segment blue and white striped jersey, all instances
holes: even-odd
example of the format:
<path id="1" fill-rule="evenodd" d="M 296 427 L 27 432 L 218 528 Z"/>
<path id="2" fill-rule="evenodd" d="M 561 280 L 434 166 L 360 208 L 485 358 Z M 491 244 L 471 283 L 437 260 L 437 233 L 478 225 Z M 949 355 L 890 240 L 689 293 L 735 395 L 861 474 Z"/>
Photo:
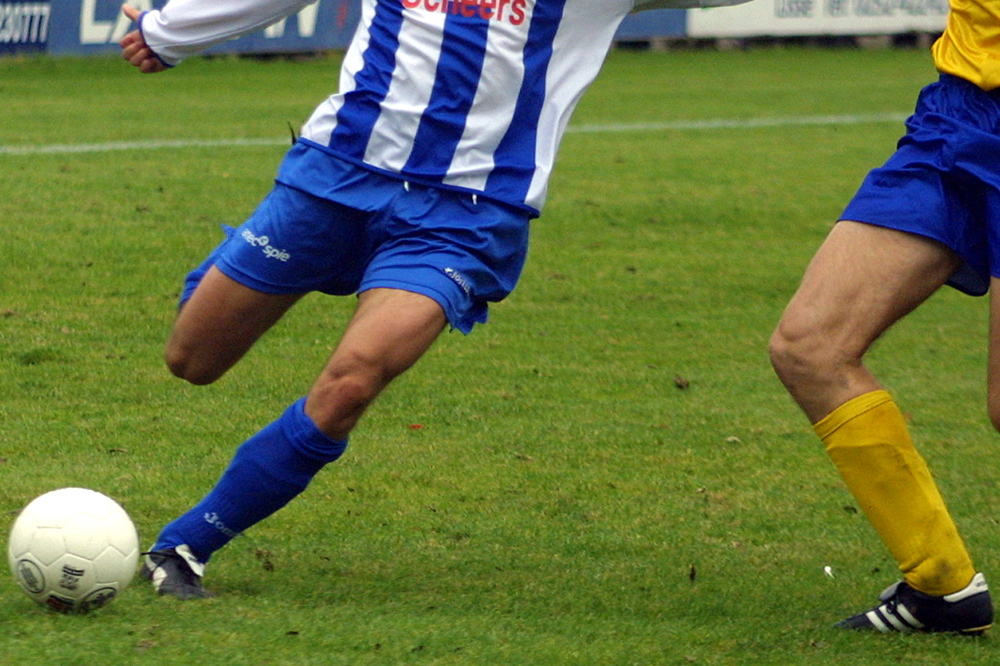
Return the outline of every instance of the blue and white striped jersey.
<path id="1" fill-rule="evenodd" d="M 744 0 L 363 0 L 362 19 L 342 64 L 339 91 L 320 104 L 302 128 L 301 138 L 356 164 L 413 181 L 472 192 L 539 213 L 560 140 L 580 96 L 598 74 L 619 24 L 630 11 L 647 8 L 735 4 Z M 222 3 L 199 0 L 171 0 L 162 10 L 144 13 L 140 23 L 146 43 L 170 65 L 211 45 L 263 27 L 310 4 L 302 0 L 232 0 Z"/>
<path id="2" fill-rule="evenodd" d="M 302 130 L 302 137 L 331 148 L 336 154 L 410 179 L 474 191 L 505 202 L 540 210 L 560 139 L 580 95 L 598 73 L 618 25 L 632 7 L 632 0 L 500 0 L 489 4 L 461 4 L 460 0 L 366 0 L 360 27 L 344 61 L 339 93 L 320 105 Z"/>

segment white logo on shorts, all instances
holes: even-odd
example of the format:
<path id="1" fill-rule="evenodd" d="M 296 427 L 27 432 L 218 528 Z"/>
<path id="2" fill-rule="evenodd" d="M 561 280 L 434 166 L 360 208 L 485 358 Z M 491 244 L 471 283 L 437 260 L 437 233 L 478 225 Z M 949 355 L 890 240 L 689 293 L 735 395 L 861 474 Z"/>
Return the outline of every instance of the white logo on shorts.
<path id="1" fill-rule="evenodd" d="M 290 257 L 290 254 L 284 250 L 278 249 L 269 244 L 270 240 L 268 236 L 256 236 L 253 232 L 248 229 L 244 229 L 241 235 L 243 239 L 251 245 L 256 247 L 260 247 L 267 258 L 275 259 L 286 263 Z"/>
<path id="2" fill-rule="evenodd" d="M 446 275 L 458 284 L 462 288 L 466 295 L 470 295 L 471 291 L 471 288 L 468 282 L 463 275 L 454 269 L 447 267 L 443 271 Z"/>

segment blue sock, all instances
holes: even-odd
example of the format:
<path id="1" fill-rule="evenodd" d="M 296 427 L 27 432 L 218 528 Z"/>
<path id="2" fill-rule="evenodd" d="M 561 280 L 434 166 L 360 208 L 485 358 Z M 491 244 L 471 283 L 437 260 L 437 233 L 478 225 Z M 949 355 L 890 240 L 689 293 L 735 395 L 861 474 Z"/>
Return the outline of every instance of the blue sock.
<path id="1" fill-rule="evenodd" d="M 223 248 L 233 236 L 236 229 L 228 225 L 221 225 L 226 237 L 208 256 L 202 263 L 190 272 L 186 276 L 183 288 L 179 299 L 178 308 L 182 307 L 189 299 L 208 271 L 216 262 L 217 257 Z"/>
<path id="2" fill-rule="evenodd" d="M 303 491 L 321 467 L 341 456 L 347 445 L 346 441 L 334 440 L 318 429 L 304 411 L 305 397 L 290 406 L 275 422 L 264 428 L 240 446 L 230 464 L 214 488 L 197 505 L 165 527 L 161 532 L 153 549 L 158 550 L 186 544 L 200 561 L 207 562 L 211 555 L 240 533 L 278 510 Z"/>

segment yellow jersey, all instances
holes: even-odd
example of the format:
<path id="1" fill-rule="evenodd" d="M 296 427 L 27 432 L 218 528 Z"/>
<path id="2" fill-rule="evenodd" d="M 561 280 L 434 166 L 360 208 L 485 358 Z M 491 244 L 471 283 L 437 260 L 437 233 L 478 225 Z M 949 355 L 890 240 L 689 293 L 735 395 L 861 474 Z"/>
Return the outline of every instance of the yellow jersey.
<path id="1" fill-rule="evenodd" d="M 966 79 L 985 90 L 1000 88 L 1000 0 L 950 0 L 950 10 L 945 31 L 932 47 L 934 62 L 939 71 Z"/>

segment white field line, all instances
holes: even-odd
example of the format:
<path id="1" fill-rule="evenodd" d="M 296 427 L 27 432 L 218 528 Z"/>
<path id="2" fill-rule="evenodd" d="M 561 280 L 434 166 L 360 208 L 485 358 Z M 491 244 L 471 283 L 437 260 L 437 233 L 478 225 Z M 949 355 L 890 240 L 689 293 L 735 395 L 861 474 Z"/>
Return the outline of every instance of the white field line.
<path id="1" fill-rule="evenodd" d="M 0 146 L 0 155 L 26 155 L 110 152 L 172 148 L 227 147 L 244 147 L 290 145 L 289 137 L 280 138 L 256 139 L 243 138 L 211 140 L 193 139 L 161 140 L 149 140 L 130 142 L 118 142 L 83 144 L 60 144 Z"/>
<path id="2" fill-rule="evenodd" d="M 738 119 L 699 120 L 646 123 L 601 124 L 569 126 L 566 134 L 684 131 L 699 130 L 773 128 L 778 127 L 848 125 L 903 122 L 910 114 L 900 113 L 883 113 L 879 114 L 802 116 Z M 22 155 L 65 154 L 187 148 L 232 148 L 289 145 L 289 137 L 279 138 L 187 139 L 79 144 L 57 144 L 0 146 L 0 155 Z"/>
<path id="3" fill-rule="evenodd" d="M 905 113 L 880 113 L 882 114 L 803 116 L 740 119 L 724 119 L 679 121 L 654 123 L 609 124 L 570 126 L 566 133 L 615 133 L 639 131 L 675 131 L 721 129 L 743 129 L 801 126 L 855 125 L 862 124 L 903 122 L 910 114 Z"/>

